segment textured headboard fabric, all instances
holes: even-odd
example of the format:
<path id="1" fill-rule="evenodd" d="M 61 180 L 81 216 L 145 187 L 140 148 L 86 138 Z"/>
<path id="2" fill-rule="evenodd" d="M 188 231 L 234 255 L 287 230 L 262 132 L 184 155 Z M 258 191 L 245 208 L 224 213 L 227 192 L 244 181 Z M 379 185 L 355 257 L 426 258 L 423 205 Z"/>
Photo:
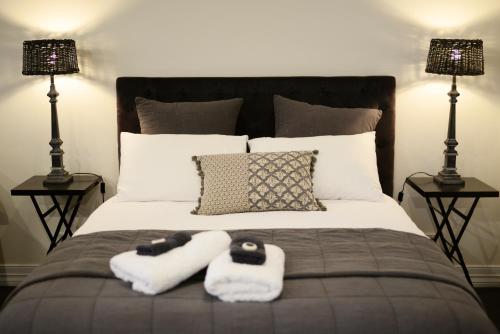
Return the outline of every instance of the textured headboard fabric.
<path id="1" fill-rule="evenodd" d="M 237 124 L 236 135 L 247 134 L 250 138 L 263 137 L 273 137 L 275 126 L 274 120 L 273 95 L 277 94 L 295 100 L 334 107 L 359 108 L 373 108 L 382 110 L 382 116 L 376 128 L 377 161 L 380 181 L 385 194 L 392 196 L 393 192 L 395 124 L 395 78 L 390 76 L 368 76 L 364 77 L 241 77 L 181 78 L 119 77 L 116 83 L 117 95 L 118 141 L 122 132 L 140 133 L 140 127 L 134 99 L 138 96 L 165 102 L 210 101 L 240 97 L 244 100 Z"/>

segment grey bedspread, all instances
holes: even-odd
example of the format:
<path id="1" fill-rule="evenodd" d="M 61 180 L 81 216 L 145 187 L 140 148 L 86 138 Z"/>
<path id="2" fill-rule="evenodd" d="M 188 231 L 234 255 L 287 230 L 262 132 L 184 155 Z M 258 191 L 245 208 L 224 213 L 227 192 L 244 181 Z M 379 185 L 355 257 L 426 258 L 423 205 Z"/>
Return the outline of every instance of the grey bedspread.
<path id="1" fill-rule="evenodd" d="M 75 237 L 63 243 L 18 287 L 0 315 L 0 333 L 276 333 L 498 333 L 485 313 L 477 296 L 458 270 L 453 267 L 434 243 L 426 238 L 410 234 L 380 229 L 317 229 L 301 230 L 279 229 L 275 230 L 253 230 L 249 233 L 282 247 L 286 254 L 286 268 L 284 290 L 281 297 L 272 303 L 222 303 L 204 292 L 201 273 L 168 292 L 152 297 L 133 292 L 128 284 L 114 278 L 108 266 L 110 257 L 120 252 L 134 249 L 136 245 L 166 235 L 166 231 L 136 231 L 102 232 Z M 245 231 L 233 231 L 233 236 Z"/>

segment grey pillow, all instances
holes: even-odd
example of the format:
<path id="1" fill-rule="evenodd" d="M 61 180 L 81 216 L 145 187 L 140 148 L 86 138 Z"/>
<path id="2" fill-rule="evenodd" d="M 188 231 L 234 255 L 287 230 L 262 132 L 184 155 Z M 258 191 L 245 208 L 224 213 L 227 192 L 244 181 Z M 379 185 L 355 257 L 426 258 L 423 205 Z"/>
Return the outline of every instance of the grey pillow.
<path id="1" fill-rule="evenodd" d="M 167 103 L 148 99 L 141 97 L 136 97 L 135 101 L 141 129 L 141 133 L 146 134 L 210 134 L 235 135 L 236 123 L 241 106 L 243 102 L 243 98 L 237 98 L 217 101 L 203 102 L 181 102 Z"/>
<path id="2" fill-rule="evenodd" d="M 382 110 L 363 108 L 336 108 L 320 105 L 314 105 L 289 99 L 278 95 L 274 95 L 275 127 L 276 132 L 275 137 L 303 137 L 329 135 L 351 135 L 374 131 L 382 115 Z"/>

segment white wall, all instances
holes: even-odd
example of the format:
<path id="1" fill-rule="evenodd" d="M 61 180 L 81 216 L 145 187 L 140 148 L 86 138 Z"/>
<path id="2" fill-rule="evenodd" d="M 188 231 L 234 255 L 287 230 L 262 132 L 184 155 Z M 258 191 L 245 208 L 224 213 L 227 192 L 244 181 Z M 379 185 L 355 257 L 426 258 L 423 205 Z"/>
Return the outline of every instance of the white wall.
<path id="1" fill-rule="evenodd" d="M 23 77 L 20 72 L 22 40 L 52 37 L 75 38 L 79 51 L 81 74 L 55 77 L 59 97 L 60 125 L 67 168 L 73 172 L 91 171 L 104 175 L 109 189 L 114 191 L 117 175 L 116 113 L 114 83 L 117 76 L 274 76 L 313 75 L 395 75 L 398 82 L 396 144 L 396 194 L 405 176 L 415 171 L 437 172 L 441 168 L 449 105 L 447 95 L 451 78 L 425 74 L 424 69 L 428 44 L 432 37 L 483 38 L 485 45 L 486 75 L 474 78 L 459 78 L 458 87 L 461 94 L 458 106 L 459 171 L 464 175 L 477 177 L 500 189 L 500 109 L 500 3 L 496 0 L 413 1 L 407 0 L 315 0 L 257 0 L 251 1 L 229 0 L 196 1 L 82 0 L 25 1 L 0 0 L 0 264 L 17 265 L 37 263 L 43 259 L 48 242 L 28 198 L 11 198 L 9 189 L 33 174 L 46 174 L 49 164 L 50 115 L 47 96 L 48 77 Z M 500 251 L 497 246 L 500 235 L 500 209 L 498 198 L 481 201 L 462 245 L 469 264 L 500 266 Z M 429 216 L 421 199 L 409 190 L 404 206 L 418 225 L 427 232 L 432 232 Z M 99 202 L 96 194 L 83 208 L 80 222 Z"/>

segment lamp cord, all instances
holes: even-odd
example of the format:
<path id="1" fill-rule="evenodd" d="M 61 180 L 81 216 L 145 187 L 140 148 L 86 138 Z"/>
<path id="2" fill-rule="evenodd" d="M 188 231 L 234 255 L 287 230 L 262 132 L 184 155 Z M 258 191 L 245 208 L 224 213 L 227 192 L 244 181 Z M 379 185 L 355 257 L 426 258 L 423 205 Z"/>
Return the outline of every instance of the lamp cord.
<path id="1" fill-rule="evenodd" d="M 403 183 L 401 191 L 398 194 L 398 203 L 400 206 L 403 200 L 404 196 L 405 185 L 407 184 L 409 178 L 410 178 L 416 175 L 423 174 L 424 174 L 431 177 L 434 176 L 426 172 L 420 171 L 418 172 L 416 172 L 406 177 L 404 182 Z"/>
<path id="2" fill-rule="evenodd" d="M 92 175 L 98 178 L 100 183 L 100 192 L 102 195 L 102 200 L 103 204 L 105 201 L 105 197 L 106 189 L 104 180 L 102 176 L 94 173 L 87 172 L 85 173 L 73 173 L 70 175 Z"/>

